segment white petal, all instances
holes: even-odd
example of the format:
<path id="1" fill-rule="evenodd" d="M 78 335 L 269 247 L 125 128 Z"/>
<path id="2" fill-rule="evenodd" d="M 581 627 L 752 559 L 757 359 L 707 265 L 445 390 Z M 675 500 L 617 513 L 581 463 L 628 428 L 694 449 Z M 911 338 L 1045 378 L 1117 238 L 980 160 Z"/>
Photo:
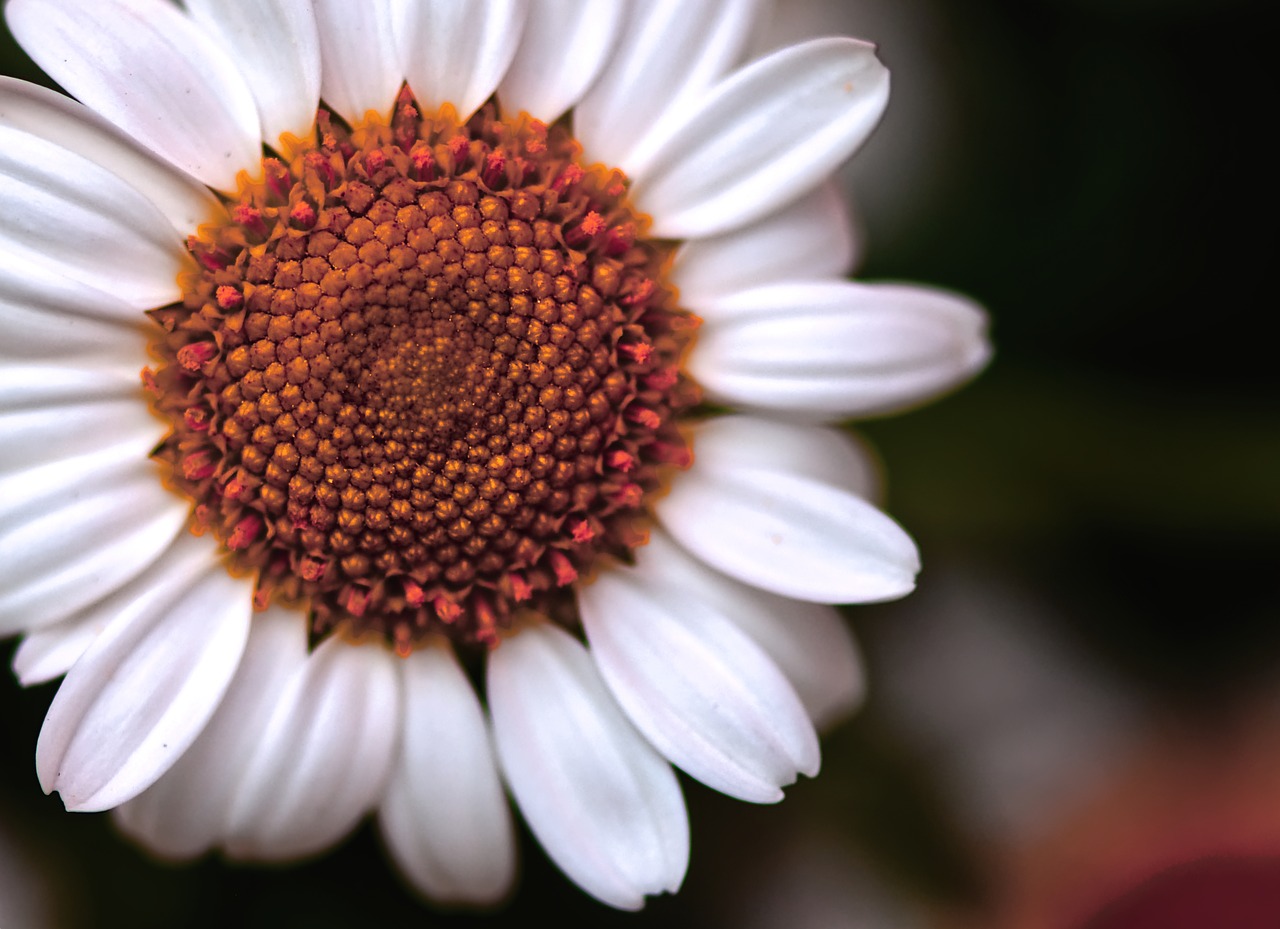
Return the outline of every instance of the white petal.
<path id="1" fill-rule="evenodd" d="M 99 0 L 91 5 L 72 0 L 13 0 L 6 7 L 7 20 L 16 38 L 41 67 L 67 91 L 148 148 L 207 185 L 232 191 L 238 170 L 257 170 L 261 156 L 257 109 L 246 82 L 230 58 L 207 34 L 171 3 L 160 0 Z"/>
<path id="2" fill-rule="evenodd" d="M 972 377 L 991 357 L 984 312 L 969 300 L 935 290 L 907 285 L 867 285 L 844 282 L 796 282 L 770 285 L 727 295 L 707 304 L 699 311 L 706 321 L 689 360 L 689 370 L 715 401 L 815 420 L 884 414 L 922 403 Z"/>
<path id="3" fill-rule="evenodd" d="M 819 731 L 837 722 L 858 707 L 864 699 L 866 686 L 864 669 L 860 653 L 846 623 L 837 610 L 831 606 L 781 598 L 777 598 L 770 608 L 741 609 L 733 613 L 733 618 L 770 656 L 794 687 Z M 754 594 L 757 601 L 766 593 L 743 588 Z"/>
<path id="4" fill-rule="evenodd" d="M 14 655 L 13 669 L 23 687 L 27 687 L 47 682 L 66 673 L 84 653 L 98 635 L 106 628 L 112 618 L 94 610 L 88 610 L 66 620 L 33 631 L 25 636 Z"/>
<path id="5" fill-rule="evenodd" d="M 461 121 L 467 120 L 494 91 L 514 57 L 528 10 L 527 0 L 491 0 L 481 3 L 452 0 L 417 0 L 410 4 L 407 18 L 408 46 L 405 58 L 407 81 L 421 109 L 428 115 L 447 103 L 454 106 Z"/>
<path id="6" fill-rule="evenodd" d="M 408 878 L 428 896 L 446 903 L 494 904 L 509 892 L 515 875 L 514 830 L 498 772 L 483 711 L 476 695 L 448 644 L 440 643 L 420 649 L 401 662 L 405 704 L 405 723 L 400 753 L 379 812 L 379 822 L 391 852 Z"/>
<path id="7" fill-rule="evenodd" d="M 0 361 L 6 364 L 15 363 L 83 362 L 87 365 L 104 362 L 114 366 L 135 359 L 134 372 L 140 372 L 147 360 L 146 339 L 141 326 L 134 330 L 95 318 L 66 313 L 49 312 L 20 302 L 12 302 L 0 291 Z"/>
<path id="8" fill-rule="evenodd" d="M 119 177 L 68 150 L 18 130 L 0 127 L 0 213 L 6 220 L 0 227 L 0 244 L 21 260 L 61 273 L 108 293 L 135 307 L 146 309 L 172 302 L 180 296 L 176 275 L 184 266 L 182 240 L 160 211 Z"/>
<path id="9" fill-rule="evenodd" d="M 819 747 L 812 723 L 794 689 L 766 653 L 719 608 L 720 586 L 740 586 L 697 563 L 659 531 L 653 531 L 649 543 L 636 551 L 636 566 L 605 569 L 577 595 L 583 624 L 601 676 L 642 734 L 677 767 L 716 790 L 750 802 L 769 803 L 782 799 L 781 787 L 794 782 L 797 773 L 816 774 L 819 766 Z"/>
<path id="10" fill-rule="evenodd" d="M 694 464 L 674 480 L 670 493 L 656 504 L 658 518 L 682 545 L 714 567 L 746 583 L 795 599 L 829 603 L 880 601 L 899 597 L 911 591 L 920 562 L 914 543 L 898 525 L 843 484 L 785 465 L 777 451 L 759 443 L 761 434 L 752 417 L 728 416 L 705 423 L 694 437 Z M 797 437 L 809 430 L 818 446 L 831 444 L 821 429 L 797 427 Z"/>
<path id="11" fill-rule="evenodd" d="M 693 238 L 714 235 L 750 223 L 813 189 L 866 140 L 882 113 L 888 99 L 888 73 L 878 61 L 870 44 L 847 38 L 825 38 L 783 49 L 742 69 L 717 86 L 679 128 L 668 135 L 631 193 L 637 208 L 655 218 L 651 233 L 654 237 Z"/>
<path id="12" fill-rule="evenodd" d="M 487 689 L 497 751 L 507 781 L 529 826 L 554 862 L 588 893 L 619 909 L 640 909 L 645 895 L 678 889 L 687 867 L 689 847 L 687 814 L 673 770 L 634 729 L 607 691 L 584 647 L 561 629 L 539 623 L 506 638 L 489 657 Z"/>
<path id="13" fill-rule="evenodd" d="M 402 724 L 399 685 L 392 655 L 381 643 L 354 645 L 335 635 L 319 646 L 277 700 L 270 718 L 260 731 L 258 749 L 245 770 L 230 809 L 225 847 L 234 856 L 265 860 L 290 858 L 317 852 L 341 838 L 375 804 L 387 780 Z"/>
<path id="14" fill-rule="evenodd" d="M 109 363 L 104 361 L 95 366 L 76 367 L 50 363 L 16 364 L 0 368 L 0 397 L 4 398 L 1 408 L 6 411 L 37 410 L 43 407 L 77 402 L 88 403 L 97 397 L 130 398 L 145 407 L 140 377 L 130 366 Z M 164 431 L 162 425 L 153 419 L 154 429 L 144 432 L 158 436 Z M 53 434 L 57 427 L 51 423 L 47 429 Z"/>
<path id="15" fill-rule="evenodd" d="M 274 146 L 285 132 L 301 139 L 310 133 L 315 120 L 320 92 L 320 57 L 319 40 L 311 5 L 307 0 L 256 0 L 252 3 L 230 3 L 223 0 L 185 0 L 185 5 L 194 20 L 206 29 L 240 69 L 256 101 L 261 135 L 265 142 Z"/>
<path id="16" fill-rule="evenodd" d="M 96 811 L 111 808 L 137 795 L 164 773 L 195 739 L 221 699 L 240 658 L 248 632 L 252 584 L 231 576 L 215 556 L 213 540 L 185 536 L 175 543 L 157 565 L 121 600 L 118 614 L 66 676 L 48 712 L 37 744 L 37 770 L 45 792 L 59 791 L 69 811 Z"/>
<path id="17" fill-rule="evenodd" d="M 174 859 L 192 858 L 219 844 L 225 836 L 230 806 L 274 710 L 290 682 L 300 675 L 307 661 L 306 617 L 300 612 L 274 607 L 254 616 L 241 662 L 220 706 L 195 742 L 168 772 L 142 794 L 116 809 L 117 820 L 125 831 L 161 855 Z"/>
<path id="18" fill-rule="evenodd" d="M 716 301 L 740 291 L 773 282 L 842 277 L 851 270 L 855 257 L 855 240 L 847 207 L 841 189 L 832 183 L 827 183 L 783 209 L 745 227 L 719 236 L 686 242 L 677 252 L 670 279 L 679 290 L 681 305 L 703 316 L 703 304 L 714 306 Z"/>
<path id="19" fill-rule="evenodd" d="M 0 635 L 41 627 L 66 619 L 115 591 L 142 573 L 169 547 L 190 513 L 190 504 L 162 486 L 158 469 L 147 457 L 147 444 L 136 441 L 117 441 L 92 452 L 46 465 L 6 474 L 0 482 Z"/>
<path id="20" fill-rule="evenodd" d="M 612 0 L 539 0 L 530 7 L 517 52 L 498 88 L 502 112 L 511 117 L 523 111 L 548 124 L 552 123 L 579 100 L 597 75 L 613 49 L 625 20 L 626 4 Z"/>
<path id="21" fill-rule="evenodd" d="M 395 8 L 386 0 L 314 0 L 314 11 L 319 34 L 322 67 L 321 94 L 326 103 L 350 123 L 363 121 L 371 110 L 384 120 L 388 118 L 403 80 L 403 26 Z"/>
<path id="22" fill-rule="evenodd" d="M 113 125 L 80 103 L 46 88 L 8 77 L 0 77 L 0 125 L 21 130 L 59 145 L 92 161 L 122 178 L 158 208 L 181 235 L 189 234 L 222 212 L 222 208 L 206 187 L 198 183 L 189 175 L 156 158 Z"/>
<path id="23" fill-rule="evenodd" d="M 163 424 L 147 409 L 137 378 L 115 367 L 81 369 L 31 365 L 0 366 L 0 474 L 77 455 L 87 454 L 118 441 L 155 444 L 164 432 Z"/>
<path id="24" fill-rule="evenodd" d="M 766 469 L 792 473 L 850 491 L 862 497 L 874 500 L 881 490 L 882 480 L 879 467 L 869 450 L 854 437 L 841 430 L 746 415 L 736 415 L 710 419 L 698 425 L 694 434 L 695 461 L 699 456 L 713 459 L 725 466 Z"/>
<path id="25" fill-rule="evenodd" d="M 53 398 L 47 403 L 27 408 L 0 409 L 0 468 L 6 471 L 59 460 L 65 457 L 89 453 L 102 446 L 105 436 L 118 435 L 131 436 L 146 434 L 159 438 L 162 428 L 144 404 L 132 397 L 114 397 L 109 395 L 102 398 Z"/>
<path id="26" fill-rule="evenodd" d="M 586 159 L 620 168 L 633 178 L 640 177 L 669 120 L 668 114 L 687 107 L 726 72 L 741 56 L 763 0 L 649 0 L 632 4 L 617 47 L 596 82 L 574 109 L 575 136 L 583 143 Z"/>
<path id="27" fill-rule="evenodd" d="M 138 373 L 150 361 L 146 345 L 159 330 L 140 310 L 89 286 L 66 277 L 47 267 L 26 262 L 6 252 L 0 252 L 0 360 L 6 362 L 55 362 L 87 368 L 109 366 L 114 369 L 132 368 L 135 388 L 139 382 Z"/>
<path id="28" fill-rule="evenodd" d="M 704 582 L 698 586 L 700 600 L 720 614 L 731 618 L 765 650 L 792 684 L 817 727 L 822 728 L 851 711 L 862 699 L 865 687 L 861 657 L 843 618 L 831 606 L 782 597 L 712 572 L 716 583 Z M 879 475 L 867 452 L 841 432 L 748 417 L 737 417 L 731 430 L 722 429 L 717 421 L 705 424 L 698 433 L 696 447 L 709 455 L 739 456 L 742 460 L 798 473 L 848 489 L 872 500 L 881 492 Z M 650 539 L 666 536 L 654 529 Z M 682 585 L 665 581 L 665 586 L 678 587 Z"/>

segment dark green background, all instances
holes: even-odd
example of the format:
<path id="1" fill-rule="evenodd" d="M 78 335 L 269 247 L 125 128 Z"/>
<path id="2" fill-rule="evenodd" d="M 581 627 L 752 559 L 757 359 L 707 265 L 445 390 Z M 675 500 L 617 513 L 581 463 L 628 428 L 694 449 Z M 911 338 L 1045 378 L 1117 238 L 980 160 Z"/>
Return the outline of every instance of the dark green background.
<path id="1" fill-rule="evenodd" d="M 990 307 L 998 359 L 978 382 L 935 406 L 863 427 L 884 456 L 890 479 L 889 509 L 920 541 L 927 571 L 975 563 L 1051 604 L 1064 640 L 1165 710 L 1211 721 L 1278 676 L 1280 584 L 1280 395 L 1270 323 L 1277 301 L 1264 293 L 1263 276 L 1273 269 L 1275 156 L 1261 141 L 1261 126 L 1274 121 L 1274 41 L 1261 24 L 1263 3 L 1198 0 L 959 0 L 936 3 L 921 44 L 945 91 L 944 148 L 931 153 L 928 185 L 879 237 L 873 210 L 863 277 L 923 280 L 968 293 Z M 874 696 L 864 713 L 826 738 L 823 776 L 795 786 L 781 807 L 751 808 L 685 781 L 693 828 L 693 862 L 681 896 L 652 901 L 640 917 L 609 912 L 581 895 L 524 836 L 522 883 L 510 909 L 479 922 L 568 926 L 732 925 L 732 899 L 744 875 L 757 879 L 776 837 L 812 822 L 834 831 L 863 856 L 892 892 L 924 900 L 981 899 L 987 887 L 931 771 L 911 752 Z M 37 732 L 56 685 L 24 691 L 7 674 L 0 690 L 0 817 L 58 882 L 64 923 L 76 927 L 447 925 L 477 918 L 429 912 L 396 881 L 370 828 L 311 864 L 279 869 L 231 866 L 214 857 L 188 868 L 157 865 L 115 835 L 106 816 L 70 815 L 38 789 L 32 759 Z M 850 610 L 858 634 L 871 642 L 905 604 Z M 42 79 L 5 33 L 0 50 L 3 73 Z M 872 695 L 883 668 L 871 663 Z M 881 51 L 895 68 L 895 47 Z"/>

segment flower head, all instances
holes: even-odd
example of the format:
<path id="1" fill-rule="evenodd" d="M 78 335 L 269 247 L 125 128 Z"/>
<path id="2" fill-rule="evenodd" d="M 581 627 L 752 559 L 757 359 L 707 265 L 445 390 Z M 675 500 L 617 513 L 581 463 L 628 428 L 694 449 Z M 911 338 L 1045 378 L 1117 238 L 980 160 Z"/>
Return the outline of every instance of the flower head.
<path id="1" fill-rule="evenodd" d="M 188 858 L 215 846 L 247 859 L 281 859 L 320 851 L 374 810 L 396 864 L 431 897 L 485 903 L 505 895 L 513 877 L 513 831 L 502 782 L 553 860 L 590 894 L 621 908 L 680 885 L 688 860 L 688 825 L 673 765 L 726 794 L 764 803 L 820 762 L 814 725 L 848 708 L 860 689 L 856 652 L 831 604 L 889 599 L 910 591 L 918 565 L 912 540 L 868 501 L 875 483 L 859 451 L 823 422 L 910 406 L 964 380 L 986 360 L 982 312 L 957 297 L 913 287 L 843 282 L 853 254 L 847 216 L 825 179 L 870 133 L 887 99 L 887 74 L 866 42 L 819 39 L 738 67 L 756 2 L 276 2 L 10 0 L 5 13 L 24 48 L 79 102 L 14 80 L 0 81 L 0 346 L 1 633 L 25 633 L 14 666 L 26 684 L 65 674 L 36 748 L 39 779 L 73 810 L 115 809 L 123 829 L 162 854 Z"/>

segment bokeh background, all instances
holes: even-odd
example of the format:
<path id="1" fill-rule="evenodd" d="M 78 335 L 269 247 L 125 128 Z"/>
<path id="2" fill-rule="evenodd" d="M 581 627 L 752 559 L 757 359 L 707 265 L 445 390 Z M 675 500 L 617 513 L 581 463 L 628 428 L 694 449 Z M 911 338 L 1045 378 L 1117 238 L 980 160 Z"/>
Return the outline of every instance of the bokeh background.
<path id="1" fill-rule="evenodd" d="M 899 603 L 847 611 L 866 652 L 869 698 L 857 716 L 826 734 L 822 776 L 796 785 L 779 807 L 748 807 L 684 780 L 693 826 L 693 859 L 684 890 L 633 915 L 605 911 L 564 880 L 525 834 L 521 885 L 508 909 L 480 916 L 431 910 L 394 877 L 368 825 L 327 857 L 288 868 L 243 867 L 211 857 L 188 867 L 157 863 L 116 835 L 106 815 L 70 815 L 35 782 L 33 747 L 55 684 L 24 692 L 7 673 L 0 682 L 0 925 L 7 929 L 206 926 L 293 927 L 436 925 L 676 926 L 811 929 L 1086 929 L 1280 926 L 1280 387 L 1263 278 L 1273 263 L 1274 156 L 1261 134 L 1274 115 L 1271 38 L 1262 0 L 784 0 L 761 48 L 814 33 L 845 32 L 877 40 L 895 81 L 885 123 L 845 175 L 867 239 L 860 277 L 926 281 L 970 294 L 990 307 L 998 353 L 992 368 L 964 391 L 915 413 L 858 426 L 880 452 L 888 477 L 888 508 L 918 538 L 926 563 L 918 594 Z M 0 38 L 0 72 L 45 80 L 5 33 Z"/>

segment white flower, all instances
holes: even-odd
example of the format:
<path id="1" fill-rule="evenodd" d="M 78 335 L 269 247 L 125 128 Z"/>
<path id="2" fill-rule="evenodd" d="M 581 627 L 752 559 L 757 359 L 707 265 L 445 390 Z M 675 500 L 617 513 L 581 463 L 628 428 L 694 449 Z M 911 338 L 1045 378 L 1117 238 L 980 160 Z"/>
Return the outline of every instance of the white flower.
<path id="1" fill-rule="evenodd" d="M 758 9 L 751 0 L 404 2 L 153 0 L 10 0 L 5 13 L 23 48 L 80 103 L 14 79 L 0 85 L 0 634 L 24 634 L 14 667 L 26 685 L 65 674 L 36 747 L 39 780 L 72 810 L 116 810 L 122 828 L 159 853 L 182 859 L 216 847 L 245 859 L 289 859 L 328 847 L 372 809 L 400 869 L 430 897 L 485 904 L 509 892 L 515 845 L 503 781 L 550 857 L 589 894 L 626 909 L 683 881 L 689 829 L 673 765 L 726 794 L 762 803 L 820 764 L 814 727 L 853 706 L 862 688 L 857 653 L 832 604 L 892 599 L 911 590 L 918 564 L 912 540 L 868 501 L 876 482 L 863 455 L 827 422 L 910 407 L 968 378 L 987 358 L 983 313 L 962 299 L 922 288 L 846 283 L 854 248 L 842 202 L 824 180 L 870 133 L 887 99 L 889 77 L 866 42 L 818 39 L 736 67 Z M 480 658 L 483 704 L 454 649 Z M 696 418 L 697 383 L 711 403 L 745 412 Z"/>

